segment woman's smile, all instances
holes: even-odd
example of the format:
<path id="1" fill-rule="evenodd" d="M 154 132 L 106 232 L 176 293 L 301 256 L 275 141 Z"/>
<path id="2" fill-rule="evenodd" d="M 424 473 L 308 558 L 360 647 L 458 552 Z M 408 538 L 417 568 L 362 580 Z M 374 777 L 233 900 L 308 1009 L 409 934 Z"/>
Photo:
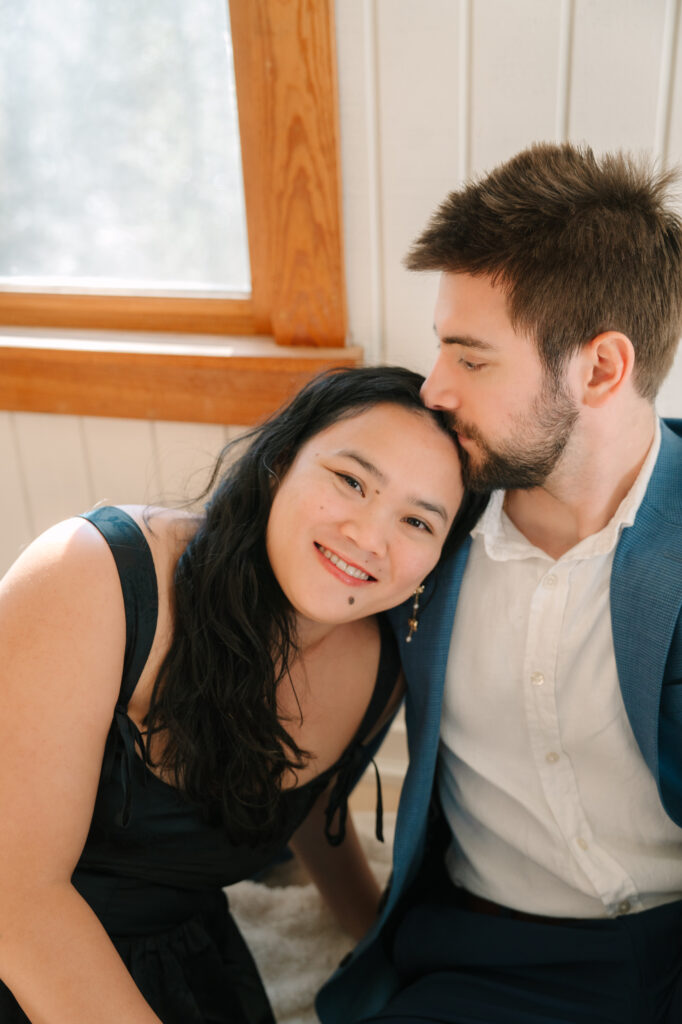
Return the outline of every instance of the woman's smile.
<path id="1" fill-rule="evenodd" d="M 368 582 L 376 582 L 376 578 L 372 576 L 358 566 L 342 558 L 334 552 L 314 541 L 315 550 L 323 557 L 326 569 L 349 585 L 357 585 Z"/>

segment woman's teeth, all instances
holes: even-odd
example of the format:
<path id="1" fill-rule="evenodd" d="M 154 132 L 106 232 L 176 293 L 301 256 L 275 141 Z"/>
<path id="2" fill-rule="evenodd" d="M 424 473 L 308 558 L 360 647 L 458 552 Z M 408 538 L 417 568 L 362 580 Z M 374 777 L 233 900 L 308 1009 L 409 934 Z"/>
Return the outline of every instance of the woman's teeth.
<path id="1" fill-rule="evenodd" d="M 328 549 L 317 545 L 320 552 L 338 568 L 353 578 L 364 580 L 368 580 L 371 578 L 368 574 L 357 568 L 348 564 Z"/>

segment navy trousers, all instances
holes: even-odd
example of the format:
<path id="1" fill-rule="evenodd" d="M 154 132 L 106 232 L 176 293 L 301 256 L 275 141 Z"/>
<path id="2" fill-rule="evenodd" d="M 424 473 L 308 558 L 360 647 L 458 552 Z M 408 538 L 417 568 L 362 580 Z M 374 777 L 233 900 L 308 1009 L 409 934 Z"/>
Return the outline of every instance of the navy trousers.
<path id="1" fill-rule="evenodd" d="M 682 1024 L 682 901 L 614 919 L 542 923 L 464 910 L 458 902 L 457 891 L 444 873 L 404 914 L 392 937 L 393 958 L 404 986 L 380 1013 L 365 1020 L 364 1024 L 543 1024 Z"/>

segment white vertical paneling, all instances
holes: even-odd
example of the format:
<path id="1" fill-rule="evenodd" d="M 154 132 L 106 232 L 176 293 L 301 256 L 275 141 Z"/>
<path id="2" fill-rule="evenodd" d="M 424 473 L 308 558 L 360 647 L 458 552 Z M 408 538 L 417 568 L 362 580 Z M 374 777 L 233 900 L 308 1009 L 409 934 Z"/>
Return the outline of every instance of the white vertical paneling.
<path id="1" fill-rule="evenodd" d="M 223 465 L 223 469 L 227 468 L 234 461 L 244 452 L 244 444 L 233 444 L 249 432 L 250 428 L 246 426 L 240 426 L 232 425 L 224 428 L 224 444 L 230 446 L 226 453 Z"/>
<path id="2" fill-rule="evenodd" d="M 674 81 L 674 73 L 680 6 L 680 0 L 665 0 L 665 13 L 659 77 L 658 102 L 653 150 L 655 157 L 664 165 L 668 155 L 671 111 Z"/>
<path id="3" fill-rule="evenodd" d="M 84 510 L 99 502 L 122 504 L 149 503 L 156 501 L 181 501 L 201 491 L 217 454 L 226 442 L 241 435 L 246 427 L 176 423 L 153 423 L 145 421 L 23 413 L 0 413 L 0 455 L 2 459 L 4 480 L 0 505 L 3 527 L 0 543 L 0 572 L 5 571 L 22 546 L 53 523 Z"/>
<path id="4" fill-rule="evenodd" d="M 363 346 L 367 363 L 377 363 L 385 357 L 385 335 L 383 293 L 384 270 L 381 222 L 381 158 L 378 113 L 379 102 L 377 77 L 376 0 L 346 0 L 336 5 L 336 29 L 338 45 L 339 106 L 343 191 L 345 258 L 350 343 Z"/>
<path id="5" fill-rule="evenodd" d="M 225 427 L 218 425 L 161 421 L 154 424 L 156 456 L 156 470 L 150 485 L 150 501 L 164 503 L 190 500 L 201 492 L 207 482 L 216 458 L 226 441 Z"/>
<path id="6" fill-rule="evenodd" d="M 569 133 L 570 96 L 573 47 L 573 31 L 575 16 L 575 5 L 574 0 L 560 0 L 560 14 L 559 43 L 556 78 L 556 110 L 554 139 L 558 142 L 567 141 Z"/>
<path id="7" fill-rule="evenodd" d="M 224 436 L 226 444 L 237 440 L 249 431 L 252 428 L 245 426 L 232 425 L 224 428 Z"/>
<path id="8" fill-rule="evenodd" d="M 431 275 L 407 274 L 400 262 L 417 233 L 423 228 L 432 210 L 457 183 L 459 163 L 459 84 L 458 69 L 460 5 L 450 0 L 423 0 L 417 5 L 411 0 L 378 0 L 377 16 L 379 119 L 381 146 L 383 249 L 385 254 L 384 298 L 387 360 L 424 369 L 431 361 L 434 345 L 430 324 L 436 285 Z"/>
<path id="9" fill-rule="evenodd" d="M 559 88 L 558 75 L 562 20 L 562 7 L 559 2 L 539 3 L 535 0 L 473 0 L 471 44 L 471 114 L 473 130 L 471 141 L 471 170 L 475 173 L 490 169 L 535 140 L 551 140 L 555 137 Z"/>
<path id="10" fill-rule="evenodd" d="M 2 465 L 2 485 L 0 492 L 0 576 L 4 573 L 18 555 L 23 547 L 32 539 L 33 533 L 29 508 L 16 441 L 14 425 L 14 414 L 0 411 L 0 465 Z"/>
<path id="11" fill-rule="evenodd" d="M 472 0 L 459 0 L 458 49 L 458 102 L 457 117 L 458 139 L 458 176 L 460 181 L 466 180 L 471 175 L 472 145 L 472 105 L 471 101 L 472 85 Z"/>
<path id="12" fill-rule="evenodd" d="M 659 154 L 668 166 L 682 165 L 682 27 L 681 0 L 668 0 L 666 23 L 666 51 L 668 55 L 666 69 L 668 80 L 661 75 L 661 90 L 668 92 L 661 99 L 657 134 Z M 672 368 L 662 387 L 657 400 L 657 409 L 662 416 L 682 417 L 682 345 Z M 677 186 L 678 208 L 682 213 L 682 197 Z M 665 107 L 666 100 L 668 106 L 666 122 Z"/>
<path id="13" fill-rule="evenodd" d="M 86 510 L 93 502 L 93 494 L 81 423 L 77 416 L 30 413 L 16 413 L 14 419 L 17 442 L 33 529 L 37 535 L 54 522 Z"/>
<path id="14" fill-rule="evenodd" d="M 654 151 L 659 101 L 659 70 L 664 53 L 666 0 L 575 0 L 569 131 L 572 141 L 586 141 L 599 152 L 619 148 Z"/>
<path id="15" fill-rule="evenodd" d="M 680 0 L 676 2 L 675 36 L 672 47 L 671 76 L 671 90 L 670 113 L 668 131 L 667 161 L 672 164 L 682 164 L 682 17 L 680 13 Z"/>
<path id="16" fill-rule="evenodd" d="M 143 504 L 148 502 L 150 485 L 155 473 L 155 452 L 153 426 L 150 421 L 117 419 L 101 417 L 83 417 L 83 431 L 90 470 L 95 503 L 128 504 Z"/>

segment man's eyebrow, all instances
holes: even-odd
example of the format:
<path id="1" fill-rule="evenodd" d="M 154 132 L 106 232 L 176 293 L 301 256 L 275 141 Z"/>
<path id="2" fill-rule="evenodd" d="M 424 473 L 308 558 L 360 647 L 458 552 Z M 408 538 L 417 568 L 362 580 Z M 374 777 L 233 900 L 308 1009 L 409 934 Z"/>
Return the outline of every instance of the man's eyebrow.
<path id="1" fill-rule="evenodd" d="M 442 345 L 459 345 L 463 347 L 475 349 L 482 351 L 495 351 L 495 347 L 491 344 L 481 339 L 466 335 L 456 335 L 452 336 L 446 336 L 439 339 Z M 434 332 L 438 335 L 434 324 Z"/>
<path id="2" fill-rule="evenodd" d="M 386 483 L 387 479 L 385 475 L 371 462 L 355 450 L 342 449 L 335 454 L 346 457 L 354 460 L 376 479 L 379 483 Z M 441 517 L 446 524 L 448 521 L 448 515 L 445 509 L 442 505 L 425 500 L 411 494 L 407 499 L 408 503 L 417 507 L 434 513 Z"/>

